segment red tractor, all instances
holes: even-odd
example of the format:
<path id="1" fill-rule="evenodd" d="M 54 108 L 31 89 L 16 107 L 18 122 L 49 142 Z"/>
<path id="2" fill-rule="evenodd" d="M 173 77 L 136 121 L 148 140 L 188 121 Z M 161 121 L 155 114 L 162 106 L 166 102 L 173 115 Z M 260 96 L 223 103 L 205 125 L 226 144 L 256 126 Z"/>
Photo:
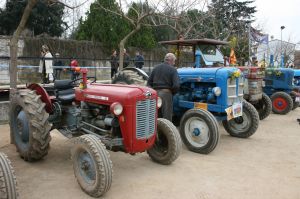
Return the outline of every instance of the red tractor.
<path id="1" fill-rule="evenodd" d="M 56 80 L 54 85 L 41 86 L 37 84 L 30 84 L 27 89 L 19 90 L 11 103 L 12 109 L 10 114 L 11 136 L 21 157 L 27 161 L 33 161 L 41 159 L 48 154 L 50 139 L 50 130 L 56 129 L 69 138 L 76 138 L 71 153 L 75 175 L 80 186 L 89 196 L 99 197 L 109 190 L 112 180 L 112 164 L 108 150 L 115 151 L 122 151 L 126 153 L 133 154 L 146 151 L 152 160 L 158 163 L 166 165 L 171 164 L 180 155 L 181 143 L 179 132 L 172 123 L 164 119 L 157 119 L 157 112 L 161 105 L 161 100 L 157 95 L 156 91 L 146 87 L 127 85 L 119 85 L 99 84 L 94 81 L 88 83 L 87 70 L 82 69 L 83 77 L 75 80 Z M 74 87 L 74 82 L 82 81 L 78 87 Z"/>
<path id="2" fill-rule="evenodd" d="M 17 187 L 16 178 L 14 174 L 14 171 L 10 161 L 5 154 L 1 153 L 0 154 L 0 198 L 7 199 L 17 199 L 18 197 Z"/>

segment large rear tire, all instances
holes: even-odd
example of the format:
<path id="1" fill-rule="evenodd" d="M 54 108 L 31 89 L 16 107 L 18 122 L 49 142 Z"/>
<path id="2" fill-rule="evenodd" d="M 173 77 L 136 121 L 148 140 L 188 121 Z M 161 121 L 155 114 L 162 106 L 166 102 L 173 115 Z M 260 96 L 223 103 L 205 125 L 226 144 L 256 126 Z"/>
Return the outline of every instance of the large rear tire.
<path id="1" fill-rule="evenodd" d="M 254 106 L 256 109 L 259 115 L 260 120 L 262 120 L 268 117 L 270 114 L 272 110 L 272 102 L 270 98 L 264 93 L 262 94 L 262 98 L 258 103 L 254 104 Z"/>
<path id="2" fill-rule="evenodd" d="M 181 120 L 180 125 L 180 133 L 182 140 L 190 151 L 203 154 L 207 154 L 213 151 L 216 147 L 220 138 L 218 124 L 214 116 L 209 112 L 205 110 L 199 109 L 190 109 L 184 114 Z"/>
<path id="3" fill-rule="evenodd" d="M 164 165 L 168 165 L 170 164 L 177 159 L 179 155 L 182 148 L 182 145 L 179 133 L 177 129 L 169 120 L 161 118 L 158 118 L 157 123 L 157 130 L 156 139 L 153 147 L 147 151 L 148 154 L 153 161 Z"/>
<path id="4" fill-rule="evenodd" d="M 112 175 L 113 171 L 112 167 L 112 163 L 110 159 L 110 156 L 104 145 L 98 137 L 91 135 L 84 135 L 75 139 L 75 143 L 71 151 L 72 158 L 74 171 L 75 176 L 82 190 L 92 197 L 99 197 L 106 193 L 110 189 L 112 181 Z"/>
<path id="5" fill-rule="evenodd" d="M 141 75 L 137 72 L 132 70 L 124 70 L 119 72 L 113 77 L 112 82 L 112 84 L 131 84 L 135 85 L 146 86 L 147 84 L 147 80 Z"/>
<path id="6" fill-rule="evenodd" d="M 240 117 L 235 118 L 228 121 L 226 120 L 222 121 L 223 125 L 225 129 L 231 136 L 241 138 L 247 138 L 253 135 L 256 131 L 258 127 L 259 123 L 259 117 L 258 113 L 254 107 L 254 106 L 249 103 L 245 101 L 243 103 L 243 115 Z"/>
<path id="7" fill-rule="evenodd" d="M 299 101 L 296 102 L 297 93 L 294 91 L 293 92 L 292 90 L 291 95 L 293 102 L 293 106 L 292 110 L 294 110 L 299 107 L 300 103 Z"/>
<path id="8" fill-rule="evenodd" d="M 17 185 L 15 174 L 12 166 L 10 161 L 5 154 L 1 153 L 0 154 L 0 198 L 3 199 L 16 199 L 18 198 Z"/>
<path id="9" fill-rule="evenodd" d="M 24 89 L 18 91 L 15 98 L 12 100 L 11 105 L 10 119 L 11 137 L 13 142 L 16 146 L 17 150 L 22 158 L 26 161 L 32 161 L 41 159 L 47 155 L 50 145 L 50 139 L 51 141 L 50 133 L 51 125 L 48 120 L 49 115 L 45 109 L 45 104 L 40 100 L 40 96 L 35 93 L 35 91 Z"/>
<path id="10" fill-rule="evenodd" d="M 284 92 L 276 92 L 271 96 L 272 104 L 272 110 L 274 113 L 284 115 L 288 113 L 292 110 L 293 106 L 293 101 L 292 97 L 288 94 Z"/>

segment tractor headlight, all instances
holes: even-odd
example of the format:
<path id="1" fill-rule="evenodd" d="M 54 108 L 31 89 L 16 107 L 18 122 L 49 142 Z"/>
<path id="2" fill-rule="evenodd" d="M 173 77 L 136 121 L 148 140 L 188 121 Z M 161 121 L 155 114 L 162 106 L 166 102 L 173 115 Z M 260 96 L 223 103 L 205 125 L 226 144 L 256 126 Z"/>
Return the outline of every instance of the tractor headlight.
<path id="1" fill-rule="evenodd" d="M 215 96 L 220 96 L 221 94 L 221 88 L 219 87 L 214 87 L 213 90 L 212 90 Z"/>
<path id="2" fill-rule="evenodd" d="M 162 105 L 162 100 L 159 96 L 157 102 L 157 106 L 159 109 Z"/>
<path id="3" fill-rule="evenodd" d="M 114 102 L 110 107 L 111 112 L 115 115 L 118 116 L 123 112 L 123 106 L 118 102 Z"/>

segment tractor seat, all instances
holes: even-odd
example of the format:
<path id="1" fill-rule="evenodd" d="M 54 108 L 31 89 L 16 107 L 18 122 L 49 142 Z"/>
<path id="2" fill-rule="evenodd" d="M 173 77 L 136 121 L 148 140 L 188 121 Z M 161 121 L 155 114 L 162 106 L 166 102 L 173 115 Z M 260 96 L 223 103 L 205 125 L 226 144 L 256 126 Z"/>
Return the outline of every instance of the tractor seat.
<path id="1" fill-rule="evenodd" d="M 62 104 L 67 104 L 73 102 L 75 98 L 75 92 L 74 87 L 72 83 L 72 80 L 67 79 L 65 80 L 55 80 L 54 84 L 54 88 L 56 91 L 56 95 L 58 100 L 61 101 Z"/>
<path id="2" fill-rule="evenodd" d="M 64 90 L 74 88 L 73 83 L 72 85 L 72 80 L 67 79 L 65 80 L 55 80 L 54 83 L 54 89 L 60 90 Z"/>
<path id="3" fill-rule="evenodd" d="M 75 99 L 75 90 L 73 88 L 69 88 L 71 89 L 59 90 L 57 92 L 57 98 L 60 102 L 61 101 L 62 104 L 67 104 L 73 102 Z"/>

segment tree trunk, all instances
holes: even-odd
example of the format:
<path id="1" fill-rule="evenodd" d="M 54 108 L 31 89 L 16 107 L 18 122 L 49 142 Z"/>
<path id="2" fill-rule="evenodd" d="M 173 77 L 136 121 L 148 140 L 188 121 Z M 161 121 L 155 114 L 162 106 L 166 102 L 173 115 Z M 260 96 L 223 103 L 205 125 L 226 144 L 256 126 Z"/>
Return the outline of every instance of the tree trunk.
<path id="1" fill-rule="evenodd" d="M 37 1 L 38 0 L 29 0 L 27 4 L 23 14 L 20 22 L 10 41 L 9 46 L 10 44 L 10 63 L 9 67 L 10 77 L 10 103 L 13 101 L 16 95 L 17 91 L 17 62 L 18 44 L 19 38 L 21 34 L 25 27 L 27 21 L 30 15 L 32 8 L 36 5 Z M 11 135 L 11 143 L 14 143 L 13 137 Z M 10 110 L 9 108 L 10 113 L 13 111 L 10 105 Z"/>
<path id="2" fill-rule="evenodd" d="M 10 86 L 11 90 L 13 90 L 17 88 L 17 61 L 18 43 L 19 37 L 24 29 L 31 12 L 32 8 L 34 7 L 37 2 L 37 0 L 29 0 L 25 9 L 23 15 L 19 24 L 10 41 L 10 64 L 9 68 L 10 76 Z"/>
<path id="3" fill-rule="evenodd" d="M 138 30 L 142 27 L 141 26 L 139 23 L 134 30 L 133 30 L 122 39 L 119 44 L 119 50 L 120 54 L 119 59 L 119 70 L 122 70 L 123 68 L 124 59 L 124 55 L 123 51 L 126 43 L 129 38 L 138 31 L 140 31 Z"/>

